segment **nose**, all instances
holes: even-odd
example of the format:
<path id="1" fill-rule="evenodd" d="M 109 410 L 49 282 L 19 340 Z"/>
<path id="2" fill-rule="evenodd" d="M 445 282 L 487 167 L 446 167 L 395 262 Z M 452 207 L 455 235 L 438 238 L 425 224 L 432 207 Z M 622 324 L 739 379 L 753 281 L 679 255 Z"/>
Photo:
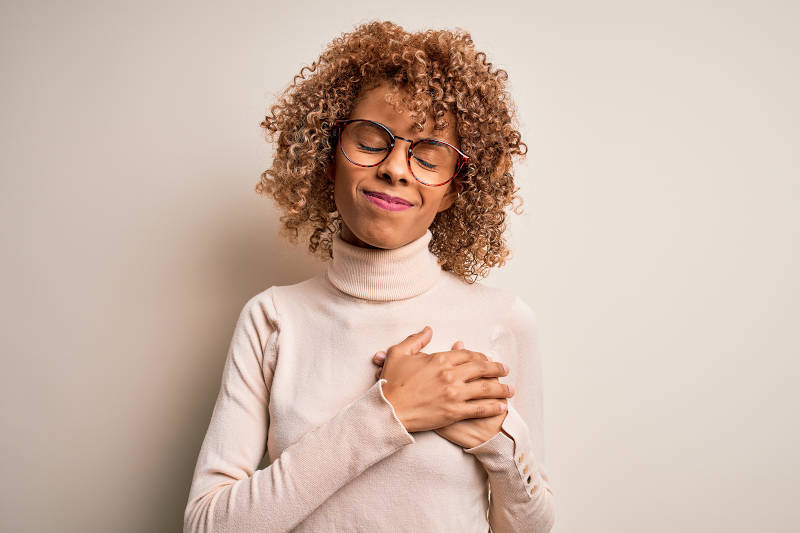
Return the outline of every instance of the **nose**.
<path id="1" fill-rule="evenodd" d="M 395 136 L 395 142 L 391 152 L 387 156 L 376 168 L 379 177 L 385 179 L 389 180 L 393 183 L 400 181 L 408 183 L 412 183 L 415 179 L 409 167 L 408 151 L 412 141 L 403 137 Z"/>

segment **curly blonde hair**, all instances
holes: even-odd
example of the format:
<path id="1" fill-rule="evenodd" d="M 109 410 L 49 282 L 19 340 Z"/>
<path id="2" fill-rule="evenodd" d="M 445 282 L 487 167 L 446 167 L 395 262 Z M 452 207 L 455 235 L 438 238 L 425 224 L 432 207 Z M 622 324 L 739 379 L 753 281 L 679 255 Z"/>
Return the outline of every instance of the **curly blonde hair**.
<path id="1" fill-rule="evenodd" d="M 505 208 L 520 198 L 520 204 L 512 208 L 517 215 L 522 204 L 512 173 L 512 156 L 524 157 L 528 149 L 515 126 L 514 106 L 505 87 L 507 73 L 488 62 L 485 53 L 475 50 L 471 36 L 467 31 L 431 30 L 411 34 L 392 22 L 367 22 L 333 40 L 313 64 L 303 67 L 260 124 L 277 143 L 272 167 L 262 173 L 255 192 L 271 197 L 283 211 L 281 233 L 296 245 L 300 231 L 308 233 L 309 251 L 324 260 L 332 258 L 332 239 L 341 228 L 341 218 L 334 203 L 333 184 L 326 176 L 326 169 L 333 164 L 336 146 L 334 120 L 348 117 L 356 100 L 365 91 L 387 80 L 394 93 L 404 88 L 411 97 L 402 99 L 420 132 L 427 117 L 433 118 L 436 130 L 447 128 L 445 113 L 454 113 L 461 150 L 471 157 L 452 184 L 459 193 L 451 207 L 437 214 L 431 225 L 432 239 L 429 246 L 443 268 L 470 284 L 487 275 L 491 267 L 504 265 L 509 252 L 503 235 L 506 228 Z"/>

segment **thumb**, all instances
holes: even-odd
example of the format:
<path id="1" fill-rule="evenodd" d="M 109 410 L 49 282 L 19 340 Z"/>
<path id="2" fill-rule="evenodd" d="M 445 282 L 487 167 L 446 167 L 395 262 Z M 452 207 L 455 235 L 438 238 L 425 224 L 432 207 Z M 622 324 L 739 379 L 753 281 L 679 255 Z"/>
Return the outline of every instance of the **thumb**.
<path id="1" fill-rule="evenodd" d="M 379 351 L 374 354 L 372 359 L 375 364 L 379 365 L 383 365 L 384 362 L 386 357 L 386 353 L 383 350 Z"/>
<path id="2" fill-rule="evenodd" d="M 394 345 L 387 350 L 396 353 L 407 355 L 411 355 L 421 351 L 424 346 L 428 344 L 432 337 L 432 328 L 426 325 L 421 331 L 412 334 L 398 344 Z"/>

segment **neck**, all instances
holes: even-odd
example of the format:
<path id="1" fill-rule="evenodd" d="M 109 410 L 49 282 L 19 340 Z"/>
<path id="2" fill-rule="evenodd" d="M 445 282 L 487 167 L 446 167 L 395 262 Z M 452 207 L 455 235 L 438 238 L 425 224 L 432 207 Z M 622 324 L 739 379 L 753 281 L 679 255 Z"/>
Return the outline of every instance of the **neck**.
<path id="1" fill-rule="evenodd" d="M 433 234 L 428 230 L 421 237 L 403 246 L 393 249 L 369 248 L 354 245 L 343 240 L 339 232 L 334 236 L 332 244 L 333 257 L 329 263 L 326 273 L 328 279 L 336 288 L 345 293 L 358 298 L 376 301 L 388 301 L 405 299 L 420 295 L 434 286 L 442 274 L 442 270 L 435 255 L 427 248 Z"/>

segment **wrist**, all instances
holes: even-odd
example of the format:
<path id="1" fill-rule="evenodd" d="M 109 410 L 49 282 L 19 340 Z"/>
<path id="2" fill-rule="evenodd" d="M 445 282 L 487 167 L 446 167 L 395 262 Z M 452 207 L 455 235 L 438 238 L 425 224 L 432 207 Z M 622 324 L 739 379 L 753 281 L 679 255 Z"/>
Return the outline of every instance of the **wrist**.
<path id="1" fill-rule="evenodd" d="M 499 432 L 497 431 L 489 435 L 485 434 L 479 434 L 471 435 L 467 440 L 467 445 L 463 448 L 473 448 L 483 444 L 487 442 L 496 436 Z"/>

